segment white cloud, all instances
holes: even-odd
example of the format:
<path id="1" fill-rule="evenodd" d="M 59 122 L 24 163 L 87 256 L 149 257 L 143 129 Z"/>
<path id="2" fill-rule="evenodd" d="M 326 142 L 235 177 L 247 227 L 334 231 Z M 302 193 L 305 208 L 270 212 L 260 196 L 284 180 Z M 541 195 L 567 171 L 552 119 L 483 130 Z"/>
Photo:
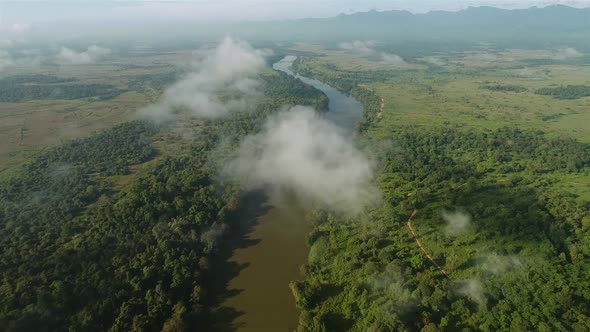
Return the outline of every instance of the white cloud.
<path id="1" fill-rule="evenodd" d="M 29 49 L 17 48 L 18 40 L 4 39 L 0 39 L 0 72 L 11 66 L 35 66 L 43 63 L 45 59 L 39 49 Z"/>
<path id="2" fill-rule="evenodd" d="M 9 39 L 0 39 L 0 72 L 9 67 L 14 65 L 15 63 L 14 59 L 10 52 L 7 50 L 10 49 L 13 45 L 13 41 Z"/>
<path id="3" fill-rule="evenodd" d="M 23 23 L 14 23 L 11 27 L 10 31 L 16 34 L 24 34 L 30 31 L 31 27 L 29 24 Z"/>
<path id="4" fill-rule="evenodd" d="M 388 64 L 395 65 L 403 65 L 407 63 L 403 60 L 403 58 L 395 54 L 392 54 L 382 53 L 382 61 Z"/>
<path id="5" fill-rule="evenodd" d="M 483 305 L 486 300 L 481 282 L 475 279 L 470 279 L 461 281 L 456 291 L 461 295 L 466 296 L 479 305 Z"/>
<path id="6" fill-rule="evenodd" d="M 7 51 L 0 49 L 0 72 L 4 70 L 6 68 L 13 65 L 14 64 L 13 60 L 11 56 Z"/>
<path id="7" fill-rule="evenodd" d="M 442 215 L 443 220 L 447 223 L 445 227 L 445 233 L 451 235 L 455 235 L 460 234 L 468 230 L 471 224 L 471 216 L 465 213 L 457 211 L 454 212 L 444 211 L 443 210 Z"/>
<path id="8" fill-rule="evenodd" d="M 355 147 L 351 138 L 335 125 L 322 118 L 311 108 L 297 106 L 289 110 L 269 119 L 261 133 L 247 138 L 242 144 L 238 156 L 227 169 L 227 173 L 246 179 L 253 187 L 269 187 L 276 192 L 295 192 L 302 202 L 314 202 L 341 212 L 355 214 L 379 200 L 378 192 L 372 184 L 373 171 L 371 162 Z"/>
<path id="9" fill-rule="evenodd" d="M 481 269 L 485 271 L 489 272 L 493 274 L 501 274 L 508 271 L 521 268 L 523 267 L 523 262 L 521 258 L 517 256 L 501 256 L 495 253 L 490 253 L 480 257 L 481 263 Z"/>
<path id="10" fill-rule="evenodd" d="M 362 41 L 356 40 L 358 41 L 348 42 L 344 42 L 339 44 L 339 48 L 345 50 L 349 51 L 353 51 L 361 53 L 371 54 L 375 52 L 374 48 L 375 46 L 375 42 L 371 41 Z"/>
<path id="11" fill-rule="evenodd" d="M 62 47 L 59 54 L 58 53 L 58 58 L 62 63 L 75 64 L 75 65 L 95 63 L 103 59 L 111 54 L 111 50 L 107 48 L 100 47 L 96 45 L 91 45 L 93 46 L 89 46 L 87 50 L 83 52 L 77 52 L 73 50 L 66 47 Z"/>
<path id="12" fill-rule="evenodd" d="M 393 263 L 389 263 L 385 268 L 384 271 L 371 276 L 370 275 L 368 284 L 387 300 L 383 303 L 378 308 L 386 313 L 392 314 L 404 312 L 413 308 L 419 303 L 419 297 L 405 286 L 406 281 L 402 273 L 401 268 Z"/>
<path id="13" fill-rule="evenodd" d="M 265 65 L 265 58 L 270 52 L 266 50 L 256 50 L 246 43 L 227 38 L 216 48 L 206 51 L 204 57 L 194 62 L 190 73 L 167 89 L 159 102 L 143 110 L 144 114 L 155 120 L 169 120 L 174 119 L 174 110 L 180 108 L 187 108 L 193 116 L 206 117 L 212 118 L 226 115 L 230 110 L 245 106 L 242 98 L 256 93 L 258 82 L 254 77 Z M 231 99 L 221 100 L 219 94 L 232 95 Z"/>
<path id="14" fill-rule="evenodd" d="M 364 41 L 356 40 L 358 41 L 346 42 L 341 43 L 337 46 L 341 49 L 346 51 L 368 56 L 377 56 L 379 60 L 387 64 L 392 65 L 405 65 L 406 63 L 403 58 L 395 54 L 380 52 L 376 51 L 374 48 L 376 45 L 374 41 Z"/>
<path id="15" fill-rule="evenodd" d="M 583 56 L 584 55 L 577 50 L 573 48 L 569 47 L 566 48 L 563 48 L 558 50 L 554 53 L 553 58 L 557 60 L 565 60 L 573 58 L 575 58 Z"/>

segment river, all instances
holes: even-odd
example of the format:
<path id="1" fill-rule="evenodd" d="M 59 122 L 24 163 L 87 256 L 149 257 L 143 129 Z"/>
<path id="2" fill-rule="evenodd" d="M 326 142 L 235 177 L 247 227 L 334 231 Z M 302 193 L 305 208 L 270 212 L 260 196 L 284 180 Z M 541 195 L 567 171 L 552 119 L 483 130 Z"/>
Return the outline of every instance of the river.
<path id="1" fill-rule="evenodd" d="M 299 314 L 294 299 L 288 286 L 290 281 L 302 278 L 299 267 L 307 262 L 308 250 L 306 238 L 312 227 L 304 220 L 305 210 L 297 205 L 295 200 L 283 202 L 267 202 L 268 208 L 264 214 L 258 217 L 256 223 L 246 238 L 250 245 L 236 249 L 229 261 L 238 266 L 244 266 L 235 277 L 229 281 L 228 288 L 235 294 L 224 301 L 222 305 L 239 313 L 231 325 L 235 331 L 252 332 L 290 332 L 296 329 Z M 296 77 L 322 91 L 329 97 L 328 112 L 324 113 L 325 118 L 346 130 L 352 135 L 356 124 L 361 118 L 363 107 L 357 100 L 341 93 L 323 82 L 293 74 L 290 68 L 296 57 L 288 56 L 273 65 L 274 69 Z"/>

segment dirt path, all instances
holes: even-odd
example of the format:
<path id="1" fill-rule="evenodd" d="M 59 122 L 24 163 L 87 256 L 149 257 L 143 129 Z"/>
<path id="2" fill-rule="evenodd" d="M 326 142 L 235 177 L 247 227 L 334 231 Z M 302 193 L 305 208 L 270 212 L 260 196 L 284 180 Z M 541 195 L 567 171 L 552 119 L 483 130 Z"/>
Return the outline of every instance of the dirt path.
<path id="1" fill-rule="evenodd" d="M 428 259 L 445 277 L 449 278 L 449 276 L 445 270 L 439 265 L 427 251 L 420 241 L 415 231 L 412 226 L 412 221 L 415 217 L 417 214 L 417 209 L 414 209 L 407 223 L 407 226 L 415 240 L 420 249 L 423 253 Z"/>

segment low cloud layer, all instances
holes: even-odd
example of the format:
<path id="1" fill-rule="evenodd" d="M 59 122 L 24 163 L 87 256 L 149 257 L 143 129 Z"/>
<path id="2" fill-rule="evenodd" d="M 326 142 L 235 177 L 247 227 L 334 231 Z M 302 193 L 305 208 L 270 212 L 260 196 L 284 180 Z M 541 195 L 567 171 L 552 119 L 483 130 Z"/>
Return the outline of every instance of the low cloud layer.
<path id="1" fill-rule="evenodd" d="M 506 272 L 514 270 L 521 269 L 524 265 L 522 258 L 513 255 L 511 256 L 501 256 L 495 253 L 483 254 L 479 259 L 480 266 L 483 271 L 489 272 L 493 274 L 502 274 Z"/>
<path id="2" fill-rule="evenodd" d="M 536 70 L 525 67 L 526 68 L 515 70 L 514 72 L 516 76 L 522 78 L 530 80 L 544 80 L 549 78 L 550 77 L 549 72 L 548 70 Z"/>
<path id="3" fill-rule="evenodd" d="M 167 89 L 161 99 L 155 104 L 143 110 L 144 114 L 153 119 L 165 121 L 173 119 L 175 111 L 183 108 L 188 110 L 192 116 L 214 118 L 226 115 L 230 110 L 244 106 L 244 98 L 256 93 L 256 89 L 259 85 L 258 81 L 254 79 L 255 75 L 260 72 L 265 65 L 265 58 L 270 52 L 265 50 L 256 50 L 244 42 L 236 41 L 227 37 L 217 48 L 207 51 L 203 57 L 192 64 L 191 72 Z M 221 94 L 225 96 L 222 101 Z"/>
<path id="4" fill-rule="evenodd" d="M 391 54 L 383 53 L 381 56 L 382 61 L 388 64 L 397 65 L 403 65 L 407 63 L 403 60 L 403 58 L 395 54 Z"/>
<path id="5" fill-rule="evenodd" d="M 482 285 L 480 281 L 476 279 L 469 279 L 461 282 L 459 284 L 456 291 L 459 294 L 467 297 L 479 305 L 485 304 L 486 299 Z"/>
<path id="6" fill-rule="evenodd" d="M 269 119 L 261 133 L 247 138 L 241 145 L 238 157 L 231 164 L 226 171 L 231 175 L 246 179 L 252 187 L 269 187 L 276 192 L 287 191 L 295 192 L 303 202 L 311 201 L 344 213 L 357 214 L 369 205 L 379 200 L 378 192 L 372 184 L 373 171 L 371 163 L 354 145 L 352 140 L 335 125 L 319 117 L 314 110 L 306 107 L 297 106 L 289 110 Z"/>
<path id="7" fill-rule="evenodd" d="M 375 46 L 375 42 L 371 41 L 355 41 L 351 42 L 344 42 L 339 44 L 339 48 L 344 50 L 370 54 L 374 53 L 376 51 L 373 49 Z"/>
<path id="8" fill-rule="evenodd" d="M 441 215 L 443 219 L 446 223 L 445 229 L 445 233 L 449 235 L 457 235 L 463 233 L 467 231 L 471 225 L 471 216 L 465 213 L 458 211 L 451 212 L 449 211 L 443 211 Z"/>
<path id="9" fill-rule="evenodd" d="M 440 57 L 437 57 L 432 56 L 428 57 L 425 57 L 423 60 L 428 63 L 437 66 L 445 66 L 448 64 L 447 60 Z"/>
<path id="10" fill-rule="evenodd" d="M 7 51 L 0 49 L 0 72 L 1 72 L 6 68 L 14 64 L 11 56 Z"/>
<path id="11" fill-rule="evenodd" d="M 563 48 L 554 53 L 553 58 L 557 60 L 565 60 L 573 58 L 575 58 L 583 56 L 584 55 L 574 48 L 569 47 L 567 48 Z"/>
<path id="12" fill-rule="evenodd" d="M 383 52 L 379 52 L 374 49 L 376 45 L 374 41 L 362 41 L 359 40 L 351 42 L 344 42 L 339 44 L 338 47 L 343 50 L 376 58 L 380 61 L 392 65 L 403 65 L 407 63 L 399 55 Z"/>
<path id="13" fill-rule="evenodd" d="M 384 314 L 393 314 L 406 312 L 414 308 L 419 304 L 420 300 L 416 294 L 411 292 L 409 288 L 405 285 L 406 282 L 400 267 L 393 263 L 389 263 L 385 268 L 383 272 L 377 273 L 369 277 L 368 285 L 376 292 L 387 298 L 384 303 L 380 303 L 379 310 L 383 310 Z"/>
<path id="14" fill-rule="evenodd" d="M 0 39 L 0 72 L 14 64 L 14 60 L 12 56 L 9 52 L 8 50 L 13 46 L 13 44 L 12 40 L 8 39 Z"/>
<path id="15" fill-rule="evenodd" d="M 23 34 L 27 33 L 31 30 L 31 26 L 29 24 L 23 23 L 15 23 L 11 26 L 10 30 L 12 33 L 19 34 Z"/>
<path id="16" fill-rule="evenodd" d="M 49 55 L 39 49 L 31 48 L 26 48 L 27 44 L 22 42 L 22 40 L 0 39 L 0 71 L 12 66 L 34 66 L 49 62 L 49 63 L 74 64 L 78 65 L 95 63 L 105 58 L 111 54 L 111 49 L 100 47 L 95 45 L 89 46 L 85 52 L 77 52 L 69 48 L 63 47 L 56 53 Z M 24 33 L 29 27 L 17 27 Z"/>
<path id="17" fill-rule="evenodd" d="M 111 54 L 111 49 L 101 47 L 96 45 L 93 45 L 88 47 L 86 51 L 82 52 L 77 52 L 73 50 L 66 47 L 62 47 L 57 57 L 60 62 L 67 64 L 74 64 L 78 65 L 85 64 L 90 64 L 95 63 L 103 59 Z"/>

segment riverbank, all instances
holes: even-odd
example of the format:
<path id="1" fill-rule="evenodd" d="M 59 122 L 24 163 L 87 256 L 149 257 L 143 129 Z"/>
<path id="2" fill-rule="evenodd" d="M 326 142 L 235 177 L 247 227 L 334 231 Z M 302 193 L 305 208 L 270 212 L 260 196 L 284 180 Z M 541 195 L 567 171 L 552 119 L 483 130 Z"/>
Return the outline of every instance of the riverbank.
<path id="1" fill-rule="evenodd" d="M 245 209 L 256 208 L 260 209 L 260 213 L 245 213 L 244 218 L 249 220 L 239 220 L 240 224 L 248 225 L 237 240 L 243 241 L 243 244 L 233 245 L 235 249 L 224 258 L 227 269 L 221 268 L 225 273 L 224 280 L 218 281 L 225 286 L 224 295 L 219 302 L 213 316 L 221 321 L 214 326 L 216 331 L 293 331 L 298 326 L 299 312 L 295 304 L 295 300 L 289 287 L 289 282 L 303 278 L 299 268 L 307 263 L 308 253 L 307 238 L 312 226 L 305 220 L 306 210 L 298 205 L 296 200 L 292 198 L 279 202 L 267 202 Z M 360 102 L 319 81 L 296 75 L 289 69 L 296 57 L 287 57 L 275 64 L 273 68 L 298 78 L 304 82 L 311 85 L 325 93 L 329 99 L 328 111 L 323 114 L 325 118 L 341 127 L 352 135 L 356 124 L 361 118 L 363 110 Z"/>

